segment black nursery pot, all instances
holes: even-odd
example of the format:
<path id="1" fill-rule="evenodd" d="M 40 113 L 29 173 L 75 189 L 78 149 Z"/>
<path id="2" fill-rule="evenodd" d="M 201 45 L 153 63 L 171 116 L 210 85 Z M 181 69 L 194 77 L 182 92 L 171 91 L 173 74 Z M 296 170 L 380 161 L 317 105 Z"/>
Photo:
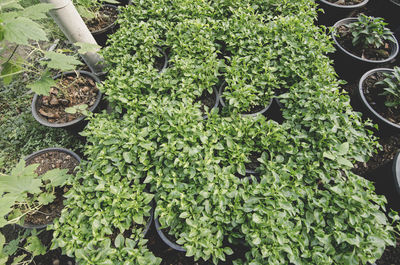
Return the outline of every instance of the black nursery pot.
<path id="1" fill-rule="evenodd" d="M 118 29 L 119 25 L 118 25 L 115 20 L 112 24 L 102 29 L 95 31 L 91 32 L 98 45 L 102 46 L 102 47 L 106 46 L 106 43 L 108 39 L 108 35 L 112 34 Z M 116 10 L 117 13 L 119 13 L 117 6 L 111 5 L 109 4 L 105 4 L 102 6 Z"/>
<path id="2" fill-rule="evenodd" d="M 390 29 L 394 31 L 398 27 L 400 26 L 400 2 L 397 2 L 393 0 L 374 0 L 376 1 L 371 1 L 371 5 L 370 6 L 371 10 L 373 10 L 376 17 L 380 17 L 384 18 L 385 22 L 387 22 Z"/>
<path id="3" fill-rule="evenodd" d="M 121 6 L 125 6 L 129 4 L 130 2 L 130 0 L 118 0 L 119 4 L 116 5 Z"/>
<path id="4" fill-rule="evenodd" d="M 400 211 L 400 152 L 396 154 L 393 160 L 376 169 L 372 171 L 367 173 L 366 177 L 375 183 L 376 191 L 379 194 L 383 195 L 387 198 L 388 204 L 388 209 L 390 208 L 396 211 Z"/>
<path id="5" fill-rule="evenodd" d="M 387 68 L 379 68 L 368 71 L 360 79 L 358 88 L 356 92 L 363 114 L 374 121 L 379 127 L 378 135 L 383 136 L 388 136 L 400 133 L 400 125 L 392 122 L 383 117 L 370 105 L 365 96 L 363 90 L 363 84 L 366 79 L 370 76 L 378 72 L 388 73 L 392 73 L 394 70 Z"/>
<path id="6" fill-rule="evenodd" d="M 179 245 L 169 240 L 167 236 L 165 235 L 160 227 L 161 227 L 160 222 L 159 224 L 158 218 L 154 218 L 155 226 L 157 233 L 163 241 L 166 244 L 171 248 L 178 251 L 182 252 L 186 252 L 186 250 Z"/>
<path id="7" fill-rule="evenodd" d="M 25 162 L 28 163 L 33 159 L 38 156 L 48 152 L 59 152 L 68 154 L 80 163 L 81 161 L 81 159 L 79 155 L 72 151 L 64 148 L 46 148 L 33 153 L 29 155 L 24 158 Z M 47 227 L 50 223 L 41 225 L 37 225 L 26 223 L 25 223 L 21 225 L 20 226 L 27 229 L 42 229 Z"/>
<path id="8" fill-rule="evenodd" d="M 69 122 L 65 123 L 54 123 L 48 122 L 46 118 L 41 115 L 38 110 L 39 106 L 39 102 L 43 97 L 35 94 L 32 101 L 31 108 L 32 114 L 37 121 L 41 124 L 48 127 L 57 128 L 64 128 L 74 133 L 80 132 L 86 125 L 88 121 L 85 121 L 85 116 L 81 116 Z M 80 75 L 89 77 L 93 79 L 96 83 L 100 83 L 100 79 L 95 75 L 91 73 L 86 71 L 79 70 L 77 71 L 72 71 L 57 75 L 52 78 L 56 79 L 63 75 L 65 76 L 72 75 L 76 75 L 76 72 L 80 73 Z M 89 112 L 94 112 L 98 107 L 102 97 L 101 91 L 99 89 L 95 103 L 89 108 Z"/>
<path id="9" fill-rule="evenodd" d="M 379 60 L 371 60 L 360 57 L 351 53 L 341 46 L 338 41 L 335 35 L 336 29 L 340 26 L 349 24 L 353 22 L 357 21 L 357 18 L 345 18 L 335 23 L 334 28 L 332 32 L 332 36 L 336 47 L 336 51 L 333 55 L 334 62 L 334 66 L 336 71 L 340 77 L 346 80 L 355 80 L 359 78 L 362 74 L 371 69 L 376 68 L 384 64 L 389 62 L 394 59 L 397 55 L 399 50 L 399 45 L 397 40 L 392 34 L 393 42 L 390 42 L 391 47 L 391 51 L 390 55 L 387 59 Z"/>
<path id="10" fill-rule="evenodd" d="M 332 26 L 335 22 L 350 15 L 351 12 L 357 9 L 364 7 L 369 1 L 370 0 L 365 0 L 358 4 L 354 5 L 341 5 L 329 2 L 330 1 L 324 0 L 318 0 L 317 2 L 320 7 L 323 8 L 324 12 L 325 13 L 319 12 L 318 17 L 317 24 L 322 25 L 328 26 Z"/>

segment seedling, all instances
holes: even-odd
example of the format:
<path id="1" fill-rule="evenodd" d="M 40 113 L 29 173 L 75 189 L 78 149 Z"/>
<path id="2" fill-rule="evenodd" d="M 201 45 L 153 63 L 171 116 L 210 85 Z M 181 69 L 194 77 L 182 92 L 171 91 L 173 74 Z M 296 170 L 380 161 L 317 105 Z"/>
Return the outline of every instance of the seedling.
<path id="1" fill-rule="evenodd" d="M 361 14 L 356 22 L 351 23 L 347 26 L 351 32 L 353 37 L 352 42 L 353 46 L 360 46 L 366 48 L 371 46 L 375 48 L 379 48 L 383 47 L 386 41 L 393 42 L 392 32 L 386 27 L 387 23 L 384 22 L 383 18 L 377 18 Z"/>
<path id="2" fill-rule="evenodd" d="M 8 176 L 0 173 L 0 227 L 4 227 L 5 225 L 18 223 L 23 225 L 24 219 L 27 215 L 32 215 L 39 212 L 42 206 L 52 203 L 55 199 L 56 188 L 64 186 L 66 182 L 71 175 L 67 174 L 68 169 L 52 169 L 39 177 L 35 171 L 39 164 L 34 164 L 26 166 L 24 160 L 21 160 L 11 172 Z M 33 257 L 37 255 L 44 254 L 46 251 L 37 237 L 37 233 L 33 233 L 28 239 L 28 247 L 27 251 L 31 253 Z M 5 240 L 4 236 L 0 232 L 0 260 L 3 265 L 8 260 L 8 256 L 13 254 L 12 245 L 15 244 L 18 246 L 18 242 L 11 242 L 6 245 L 9 247 L 3 247 Z M 18 258 L 21 262 L 25 257 L 24 255 Z M 31 264 L 29 263 L 15 263 L 15 259 L 13 264 Z"/>
<path id="3" fill-rule="evenodd" d="M 379 95 L 381 95 L 386 96 L 386 100 L 385 104 L 387 107 L 391 107 L 398 108 L 400 105 L 400 67 L 394 67 L 394 72 L 385 74 L 385 79 L 381 81 L 376 83 L 376 85 L 382 85 L 384 90 L 385 91 Z"/>

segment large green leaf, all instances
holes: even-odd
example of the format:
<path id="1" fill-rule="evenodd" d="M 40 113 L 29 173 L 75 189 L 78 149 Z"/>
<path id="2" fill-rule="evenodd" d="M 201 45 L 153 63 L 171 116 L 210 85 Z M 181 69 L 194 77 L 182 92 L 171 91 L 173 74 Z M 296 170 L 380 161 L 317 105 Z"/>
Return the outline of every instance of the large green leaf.
<path id="1" fill-rule="evenodd" d="M 4 22 L 4 39 L 10 42 L 12 42 L 17 44 L 28 45 L 30 40 L 43 41 L 47 40 L 46 34 L 43 30 L 41 26 L 37 23 L 28 18 L 24 17 L 18 17 Z"/>
<path id="2" fill-rule="evenodd" d="M 46 12 L 47 12 L 53 8 L 54 6 L 53 4 L 41 3 L 39 4 L 33 5 L 26 8 L 22 11 L 21 10 L 21 14 L 23 17 L 27 17 L 33 19 L 42 19 L 47 18 Z"/>
<path id="3" fill-rule="evenodd" d="M 37 178 L 37 174 L 34 172 L 37 167 L 37 164 L 31 165 L 25 167 L 25 163 L 22 159 L 16 167 L 12 170 L 11 175 L 0 175 L 0 194 L 7 193 L 12 194 L 17 197 L 17 200 L 24 197 L 23 193 L 27 192 L 32 194 L 41 193 L 40 187 L 42 186 L 42 181 Z"/>
<path id="4" fill-rule="evenodd" d="M 38 80 L 33 83 L 27 85 L 28 89 L 29 88 L 35 93 L 39 95 L 44 95 L 48 96 L 50 92 L 51 87 L 55 86 L 56 85 L 56 81 L 51 77 L 49 72 L 47 70 L 40 78 L 39 80 Z"/>
<path id="5" fill-rule="evenodd" d="M 55 168 L 57 169 L 50 170 L 41 176 L 42 180 L 48 180 L 51 182 L 47 185 L 49 185 L 53 187 L 59 187 L 64 185 L 69 177 L 71 176 L 67 174 L 68 170 L 69 169 L 61 169 Z"/>
<path id="6" fill-rule="evenodd" d="M 46 65 L 50 68 L 55 69 L 63 71 L 74 70 L 77 65 L 81 65 L 82 63 L 78 60 L 72 56 L 67 55 L 60 53 L 59 53 L 52 51 L 47 51 L 46 50 L 45 55 L 50 61 Z"/>

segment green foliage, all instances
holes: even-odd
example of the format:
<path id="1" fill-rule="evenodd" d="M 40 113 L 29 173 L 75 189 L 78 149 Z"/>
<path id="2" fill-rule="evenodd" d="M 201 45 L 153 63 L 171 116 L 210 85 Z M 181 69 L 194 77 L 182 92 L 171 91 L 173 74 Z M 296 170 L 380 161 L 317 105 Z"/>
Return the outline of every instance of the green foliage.
<path id="1" fill-rule="evenodd" d="M 379 95 L 387 96 L 386 97 L 385 105 L 388 107 L 392 107 L 397 108 L 400 104 L 400 67 L 394 67 L 394 68 L 393 72 L 386 74 L 385 75 L 385 79 L 381 81 L 376 83 L 376 85 L 380 85 L 384 88 L 384 92 Z"/>
<path id="2" fill-rule="evenodd" d="M 110 45 L 102 52 L 109 66 L 107 79 L 100 89 L 105 92 L 114 112 L 94 114 L 82 135 L 88 137 L 84 152 L 88 159 L 83 171 L 73 180 L 66 205 L 61 217 L 54 225 L 55 230 L 53 247 L 61 247 L 66 254 L 76 257 L 80 264 L 121 264 L 125 262 L 155 264 L 161 262 L 149 252 L 142 240 L 142 224 L 149 214 L 148 201 L 154 197 L 156 203 L 155 214 L 161 225 L 195 260 L 204 259 L 217 264 L 233 253 L 231 246 L 243 239 L 250 249 L 244 261 L 235 261 L 235 264 L 347 264 L 356 265 L 375 262 L 382 254 L 385 247 L 394 244 L 395 226 L 383 215 L 385 199 L 375 194 L 373 184 L 350 172 L 355 161 L 368 161 L 377 146 L 376 139 L 363 127 L 371 125 L 351 109 L 348 96 L 339 90 L 340 83 L 326 54 L 333 51 L 332 43 L 324 30 L 314 26 L 315 1 L 187 1 L 136 1 L 123 10 L 119 19 L 120 28 L 110 39 Z M 225 80 L 227 84 L 224 94 L 232 111 L 219 113 L 213 110 L 204 120 L 198 96 L 217 87 Z M 239 113 L 263 104 L 276 94 L 283 106 L 283 122 L 279 124 L 263 116 L 243 117 Z M 169 55 L 169 67 L 161 73 L 156 66 L 157 58 L 162 57 L 159 47 Z M 245 171 L 255 165 L 254 175 Z M 130 230 L 132 235 L 128 238 L 122 233 Z"/>
<path id="3" fill-rule="evenodd" d="M 18 223 L 22 224 L 26 215 L 35 214 L 41 207 L 54 201 L 55 197 L 55 188 L 64 186 L 70 176 L 67 173 L 67 169 L 63 170 L 58 169 L 48 170 L 45 174 L 38 176 L 35 171 L 39 164 L 34 164 L 26 166 L 23 159 L 13 169 L 9 175 L 0 174 L 0 229 L 6 225 Z M 46 249 L 42 244 L 34 230 L 30 236 L 25 235 L 27 239 L 24 249 L 32 255 L 31 260 L 38 255 L 46 254 Z M 10 242 L 3 248 L 5 241 L 4 237 L 0 232 L 0 259 L 7 261 L 9 256 L 16 252 L 19 241 L 17 240 Z M 20 256 L 16 258 L 22 260 L 26 256 Z M 14 258 L 13 264 L 18 264 Z"/>
<path id="4" fill-rule="evenodd" d="M 351 32 L 353 38 L 352 41 L 353 46 L 360 46 L 365 48 L 371 46 L 375 48 L 379 48 L 383 46 L 385 41 L 393 42 L 393 34 L 389 29 L 385 27 L 388 24 L 383 21 L 383 18 L 370 17 L 363 14 L 360 14 L 357 21 L 351 23 L 347 26 Z"/>
<path id="5" fill-rule="evenodd" d="M 47 37 L 42 25 L 36 22 L 46 18 L 46 13 L 52 8 L 52 4 L 36 4 L 26 7 L 18 4 L 18 0 L 10 0 L 1 7 L 2 11 L 0 18 L 1 25 L 0 30 L 0 44 L 6 51 L 10 49 L 10 44 L 15 44 L 9 52 L 2 53 L 2 61 L 0 77 L 5 84 L 9 84 L 15 76 L 23 72 L 28 72 L 34 74 L 36 80 L 29 87 L 35 92 L 42 95 L 48 94 L 51 87 L 55 83 L 50 80 L 49 71 L 54 70 L 62 71 L 73 70 L 78 65 L 83 64 L 72 55 L 68 55 L 62 50 L 51 51 L 42 49 L 39 45 L 32 45 L 32 41 L 48 41 Z M 30 56 L 40 56 L 44 58 L 40 62 L 40 66 L 30 62 L 28 58 L 18 58 L 15 54 L 18 48 L 22 45 L 31 49 Z M 83 52 L 87 49 L 81 49 Z"/>
<path id="6" fill-rule="evenodd" d="M 8 85 L 0 84 L 0 130 L 3 134 L 0 134 L 0 160 L 4 160 L 0 168 L 0 172 L 7 173 L 22 157 L 39 150 L 51 146 L 55 147 L 60 146 L 78 152 L 82 145 L 79 139 L 71 135 L 66 131 L 42 126 L 32 117 L 30 106 L 32 97 L 26 85 L 29 81 L 29 76 L 28 78 L 24 75 L 21 79 L 13 81 Z"/>
<path id="7" fill-rule="evenodd" d="M 52 248 L 61 247 L 68 256 L 75 256 L 76 262 L 83 264 L 127 264 L 159 264 L 161 260 L 153 255 L 145 246 L 146 240 L 143 239 L 143 230 L 149 219 L 153 195 L 145 191 L 145 185 L 139 183 L 138 179 L 130 177 L 126 178 L 123 164 L 116 168 L 112 166 L 113 162 L 109 160 L 107 155 L 98 157 L 100 164 L 90 162 L 85 164 L 82 170 L 71 183 L 75 187 L 68 192 L 66 206 L 63 210 L 61 218 L 52 225 L 55 230 Z"/>

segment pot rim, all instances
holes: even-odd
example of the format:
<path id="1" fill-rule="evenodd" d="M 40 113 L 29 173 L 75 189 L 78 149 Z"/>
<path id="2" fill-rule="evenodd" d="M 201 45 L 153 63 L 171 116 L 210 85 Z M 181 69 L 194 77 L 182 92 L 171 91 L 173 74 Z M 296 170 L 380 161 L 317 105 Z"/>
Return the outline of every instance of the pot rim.
<path id="1" fill-rule="evenodd" d="M 71 150 L 65 148 L 59 147 L 50 147 L 52 148 L 48 148 L 42 149 L 31 154 L 25 157 L 24 160 L 27 162 L 37 156 L 47 152 L 54 152 L 54 151 L 58 152 L 62 152 L 66 153 L 70 155 L 78 161 L 79 164 L 81 161 L 81 160 L 80 156 Z M 20 226 L 26 229 L 41 229 L 45 228 L 53 223 L 53 221 L 46 224 L 39 225 L 27 224 L 26 223 L 22 224 L 17 224 Z"/>
<path id="2" fill-rule="evenodd" d="M 358 91 L 358 93 L 364 105 L 368 107 L 369 112 L 379 120 L 397 129 L 398 130 L 400 130 L 400 124 L 397 124 L 390 121 L 383 117 L 377 112 L 376 112 L 368 102 L 364 94 L 363 89 L 363 84 L 366 78 L 373 74 L 377 72 L 385 72 L 387 73 L 392 72 L 395 70 L 388 68 L 375 68 L 365 73 L 361 78 L 359 82 Z"/>
<path id="3" fill-rule="evenodd" d="M 330 2 L 326 0 L 318 0 L 321 2 L 332 7 L 335 7 L 345 9 L 350 9 L 359 8 L 365 6 L 369 1 L 370 0 L 365 0 L 358 4 L 352 5 L 340 5 L 333 3 Z"/>
<path id="4" fill-rule="evenodd" d="M 352 9 L 362 7 L 366 5 L 369 1 L 370 0 L 365 0 L 358 4 L 354 5 L 340 5 L 332 3 L 326 0 L 318 0 L 321 2 L 329 6 L 345 9 Z"/>
<path id="5" fill-rule="evenodd" d="M 165 72 L 168 67 L 168 63 L 169 59 L 167 54 L 166 53 L 160 46 L 156 46 L 156 47 L 159 51 L 164 57 L 165 58 L 163 66 L 161 70 L 160 69 L 158 73 L 160 74 L 164 72 Z"/>
<path id="6" fill-rule="evenodd" d="M 242 114 L 243 113 L 239 114 L 243 117 L 254 117 L 260 114 L 262 115 L 263 114 L 271 107 L 274 99 L 272 96 L 267 106 L 263 109 L 257 112 L 254 113 Z M 224 90 L 225 84 L 226 86 L 226 81 L 224 81 L 221 85 L 218 92 L 219 96 L 219 101 L 222 107 L 226 107 L 227 106 L 224 101 L 223 98 L 222 94 Z"/>
<path id="7" fill-rule="evenodd" d="M 175 243 L 170 241 L 165 235 L 160 228 L 161 226 L 159 222 L 157 217 L 154 217 L 155 228 L 156 228 L 157 233 L 163 241 L 165 243 L 170 247 L 178 251 L 182 252 L 186 252 L 186 249 L 185 249 L 179 245 Z"/>
<path id="8" fill-rule="evenodd" d="M 105 32 L 111 28 L 113 28 L 116 24 L 116 22 L 118 18 L 113 22 L 113 23 L 109 25 L 104 28 L 98 30 L 92 31 L 90 31 L 92 35 L 96 35 L 101 34 Z M 120 13 L 120 12 L 117 6 L 110 4 L 102 4 L 102 6 L 105 6 L 110 7 L 116 10 L 117 14 L 117 17 Z"/>
<path id="9" fill-rule="evenodd" d="M 393 0 L 389 0 L 389 2 L 397 6 L 398 7 L 400 7 L 400 3 L 394 2 Z"/>
<path id="10" fill-rule="evenodd" d="M 392 167 L 392 171 L 394 176 L 394 180 L 396 185 L 396 190 L 399 196 L 400 194 L 400 152 L 398 152 L 395 157 L 394 160 Z"/>
<path id="11" fill-rule="evenodd" d="M 56 128 L 61 128 L 71 126 L 76 124 L 83 120 L 86 116 L 82 115 L 73 120 L 69 122 L 63 123 L 51 123 L 46 120 L 43 116 L 38 113 L 37 108 L 37 104 L 38 100 L 43 96 L 35 94 L 32 101 L 31 106 L 31 111 L 35 119 L 41 124 L 45 126 Z M 92 73 L 82 70 L 75 70 L 77 71 L 72 71 L 64 72 L 53 77 L 54 80 L 58 78 L 63 75 L 73 75 L 77 73 L 75 72 L 78 72 L 83 75 L 87 76 L 93 79 L 96 83 L 100 84 L 101 82 L 99 78 L 95 75 Z M 98 92 L 95 103 L 89 108 L 89 111 L 92 112 L 96 109 L 100 102 L 102 95 L 101 91 L 99 89 Z"/>
<path id="12" fill-rule="evenodd" d="M 331 35 L 337 47 L 343 52 L 351 57 L 363 62 L 375 64 L 385 63 L 390 61 L 394 59 L 397 55 L 399 51 L 399 44 L 396 38 L 393 33 L 391 35 L 393 42 L 391 42 L 391 53 L 389 57 L 385 59 L 381 60 L 373 60 L 365 59 L 356 55 L 353 54 L 340 45 L 336 38 L 335 34 L 337 27 L 342 25 L 346 25 L 352 22 L 357 21 L 357 17 L 348 17 L 350 18 L 345 18 L 338 21 L 332 26 L 333 28 Z"/>
<path id="13" fill-rule="evenodd" d="M 213 88 L 213 91 L 215 95 L 215 101 L 214 106 L 210 109 L 210 113 L 213 110 L 218 108 L 219 107 L 220 99 L 220 95 L 216 88 Z M 204 120 L 208 119 L 209 113 L 208 113 L 204 115 L 203 114 L 203 118 Z"/>

